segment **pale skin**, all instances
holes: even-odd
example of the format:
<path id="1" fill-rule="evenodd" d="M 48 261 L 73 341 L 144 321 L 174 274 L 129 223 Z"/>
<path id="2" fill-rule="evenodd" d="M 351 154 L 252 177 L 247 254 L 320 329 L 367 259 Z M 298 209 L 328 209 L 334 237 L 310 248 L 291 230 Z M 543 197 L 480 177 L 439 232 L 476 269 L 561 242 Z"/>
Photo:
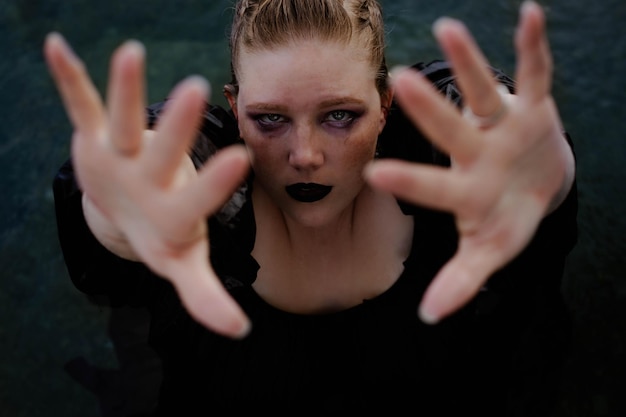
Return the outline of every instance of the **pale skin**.
<path id="1" fill-rule="evenodd" d="M 409 253 L 413 227 L 412 218 L 404 215 L 391 194 L 374 191 L 366 183 L 361 172 L 375 156 L 377 138 L 387 122 L 383 106 L 390 106 L 389 97 L 384 104 L 374 82 L 374 72 L 358 46 L 315 41 L 300 42 L 273 50 L 245 53 L 241 56 L 238 74 L 240 94 L 227 96 L 238 120 L 241 135 L 252 157 L 255 176 L 252 198 L 257 228 L 255 245 L 252 254 L 261 267 L 253 287 L 265 300 L 284 310 L 304 314 L 334 311 L 351 307 L 379 294 L 391 286 L 402 272 L 403 264 Z M 298 202 L 285 193 L 285 186 L 295 183 L 316 183 L 334 187 L 329 195 L 315 203 Z"/>
<path id="2" fill-rule="evenodd" d="M 453 165 L 449 170 L 392 160 L 371 162 L 374 153 L 367 138 L 375 138 L 384 125 L 383 97 L 369 94 L 375 81 L 361 83 L 364 89 L 346 89 L 348 96 L 359 96 L 366 103 L 370 135 L 363 135 L 362 156 L 334 163 L 318 155 L 329 155 L 322 125 L 309 122 L 321 111 L 320 100 L 286 102 L 286 111 L 295 133 L 286 136 L 284 147 L 264 156 L 288 155 L 283 172 L 270 170 L 255 181 L 253 200 L 259 233 L 253 254 L 262 266 L 254 289 L 282 308 L 305 312 L 341 309 L 387 288 L 399 274 L 401 262 L 408 252 L 411 219 L 401 215 L 391 195 L 454 213 L 460 234 L 458 253 L 437 274 L 421 302 L 420 317 L 431 324 L 456 311 L 471 299 L 492 273 L 512 259 L 527 245 L 542 218 L 561 203 L 574 181 L 574 163 L 550 90 L 552 66 L 542 11 L 535 3 L 524 3 L 515 40 L 517 96 L 507 98 L 508 112 L 495 126 L 480 129 L 442 98 L 425 79 L 409 70 L 393 76 L 394 96 L 429 139 L 452 156 Z M 243 337 L 249 331 L 249 320 L 221 285 L 208 261 L 208 232 L 205 218 L 219 209 L 245 177 L 251 164 L 247 149 L 237 145 L 221 151 L 196 173 L 185 153 L 193 141 L 208 90 L 207 83 L 195 76 L 179 84 L 173 94 L 175 98 L 153 132 L 145 132 L 144 50 L 136 41 L 123 44 L 113 56 L 106 104 L 101 100 L 82 64 L 58 34 L 51 34 L 45 42 L 45 56 L 75 131 L 72 141 L 72 157 L 82 191 L 85 217 L 96 237 L 108 248 L 122 257 L 143 262 L 159 275 L 173 283 L 191 316 L 212 330 L 231 337 Z M 467 104 L 476 115 L 490 115 L 499 109 L 502 98 L 473 39 L 460 22 L 444 18 L 436 23 L 434 32 L 448 60 L 452 62 Z M 332 193 L 313 208 L 303 209 L 287 200 L 282 203 L 270 184 L 293 181 L 334 181 L 339 170 L 346 169 L 345 198 L 330 199 Z M 240 97 L 229 97 L 249 151 L 254 153 L 253 167 L 263 155 L 243 116 L 247 97 L 260 98 L 259 92 L 246 87 L 246 67 L 242 67 Z M 315 269 L 303 262 L 298 284 L 284 278 L 283 270 L 294 266 L 272 261 L 272 251 L 287 251 L 302 262 L 312 254 L 328 260 L 325 251 L 341 255 Z M 362 260 L 374 252 L 380 256 L 372 274 L 363 283 L 350 280 Z M 359 227 L 381 216 L 391 221 L 391 227 Z M 250 65 L 261 65 L 262 53 L 246 55 Z M 330 272 L 341 279 L 331 282 L 314 279 Z M 390 249 L 380 254 L 380 245 L 366 242 L 385 242 Z M 265 54 L 289 51 L 288 45 Z M 295 294 L 296 303 L 286 303 Z"/>

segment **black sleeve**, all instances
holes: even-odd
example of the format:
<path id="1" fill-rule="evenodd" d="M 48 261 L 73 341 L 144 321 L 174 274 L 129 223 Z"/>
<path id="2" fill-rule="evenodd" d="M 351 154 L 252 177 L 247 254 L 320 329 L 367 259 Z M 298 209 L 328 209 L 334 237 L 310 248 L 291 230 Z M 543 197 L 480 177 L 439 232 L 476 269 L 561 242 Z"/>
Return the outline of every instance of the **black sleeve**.
<path id="1" fill-rule="evenodd" d="M 484 400 L 498 405 L 506 396 L 490 397 L 491 393 L 502 391 L 502 387 L 507 387 L 514 411 L 501 409 L 507 415 L 530 415 L 537 415 L 538 406 L 549 405 L 559 381 L 560 367 L 566 357 L 571 342 L 572 328 L 570 315 L 561 291 L 567 257 L 578 241 L 578 193 L 576 181 L 560 206 L 542 220 L 529 244 L 511 261 L 494 273 L 471 301 L 448 319 L 448 323 L 464 335 L 463 348 L 467 355 L 462 358 L 470 367 L 468 374 L 479 377 Z M 399 202 L 403 212 L 415 216 L 414 246 L 419 252 L 421 262 L 435 262 L 435 271 L 443 266 L 456 252 L 459 237 L 452 214 Z M 395 102 L 389 114 L 385 128 L 379 138 L 379 153 L 381 157 L 397 158 L 420 163 L 450 166 L 449 157 L 433 146 L 405 115 Z M 442 94 L 458 106 L 462 106 L 462 97 L 454 82 L 454 77 L 446 61 L 435 61 L 426 65 L 420 63 L 414 66 L 424 74 Z M 501 71 L 492 68 L 495 79 L 514 93 L 514 82 Z M 574 153 L 574 143 L 566 132 L 565 136 Z"/>

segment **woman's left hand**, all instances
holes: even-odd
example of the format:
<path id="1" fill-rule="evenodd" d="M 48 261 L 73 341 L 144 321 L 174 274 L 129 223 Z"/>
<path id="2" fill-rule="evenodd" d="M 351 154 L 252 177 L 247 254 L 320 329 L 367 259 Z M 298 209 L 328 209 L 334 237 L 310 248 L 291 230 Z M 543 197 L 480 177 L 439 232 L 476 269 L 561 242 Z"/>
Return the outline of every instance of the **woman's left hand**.
<path id="1" fill-rule="evenodd" d="M 420 305 L 420 316 L 425 322 L 434 323 L 460 308 L 472 298 L 491 275 L 521 252 L 530 241 L 543 217 L 560 204 L 572 185 L 574 174 L 573 154 L 563 135 L 563 130 L 551 92 L 552 63 L 545 31 L 545 16 L 537 3 L 526 1 L 522 7 L 515 42 L 518 62 L 516 72 L 517 95 L 502 95 L 484 57 L 467 30 L 460 22 L 445 18 L 435 24 L 435 34 L 455 73 L 467 110 L 478 117 L 467 117 L 449 102 L 423 77 L 409 69 L 394 75 L 393 84 L 396 98 L 407 114 L 435 145 L 451 156 L 451 168 L 422 165 L 394 160 L 375 161 L 365 172 L 370 185 L 413 203 L 454 213 L 460 238 L 457 253 L 439 272 L 427 290 Z"/>

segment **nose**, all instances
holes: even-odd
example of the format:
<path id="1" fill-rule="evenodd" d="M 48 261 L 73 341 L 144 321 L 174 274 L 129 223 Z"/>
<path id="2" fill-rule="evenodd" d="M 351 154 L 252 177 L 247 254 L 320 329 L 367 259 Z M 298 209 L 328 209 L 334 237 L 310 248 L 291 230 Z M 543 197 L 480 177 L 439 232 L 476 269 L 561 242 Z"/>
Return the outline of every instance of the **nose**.
<path id="1" fill-rule="evenodd" d="M 295 131 L 290 141 L 289 160 L 290 165 L 299 170 L 313 170 L 322 166 L 324 162 L 323 139 L 314 133 L 312 128 L 308 126 L 298 126 Z"/>

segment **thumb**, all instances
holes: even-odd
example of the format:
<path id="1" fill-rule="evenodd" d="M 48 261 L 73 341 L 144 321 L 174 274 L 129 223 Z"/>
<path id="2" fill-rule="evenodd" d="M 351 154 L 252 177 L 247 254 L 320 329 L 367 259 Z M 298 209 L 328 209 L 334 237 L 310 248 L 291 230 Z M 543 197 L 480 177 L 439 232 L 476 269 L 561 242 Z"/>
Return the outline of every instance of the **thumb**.
<path id="1" fill-rule="evenodd" d="M 419 307 L 419 315 L 421 320 L 428 324 L 435 324 L 464 306 L 477 294 L 484 283 L 500 262 L 494 258 L 499 257 L 481 250 L 460 249 L 457 253 L 439 272 L 426 290 Z"/>
<path id="2" fill-rule="evenodd" d="M 244 312 L 228 293 L 207 261 L 208 250 L 206 245 L 198 245 L 190 255 L 191 259 L 181 259 L 171 264 L 169 275 L 185 308 L 195 320 L 204 326 L 216 332 L 225 336 L 238 339 L 243 338 L 249 333 L 251 325 Z"/>

